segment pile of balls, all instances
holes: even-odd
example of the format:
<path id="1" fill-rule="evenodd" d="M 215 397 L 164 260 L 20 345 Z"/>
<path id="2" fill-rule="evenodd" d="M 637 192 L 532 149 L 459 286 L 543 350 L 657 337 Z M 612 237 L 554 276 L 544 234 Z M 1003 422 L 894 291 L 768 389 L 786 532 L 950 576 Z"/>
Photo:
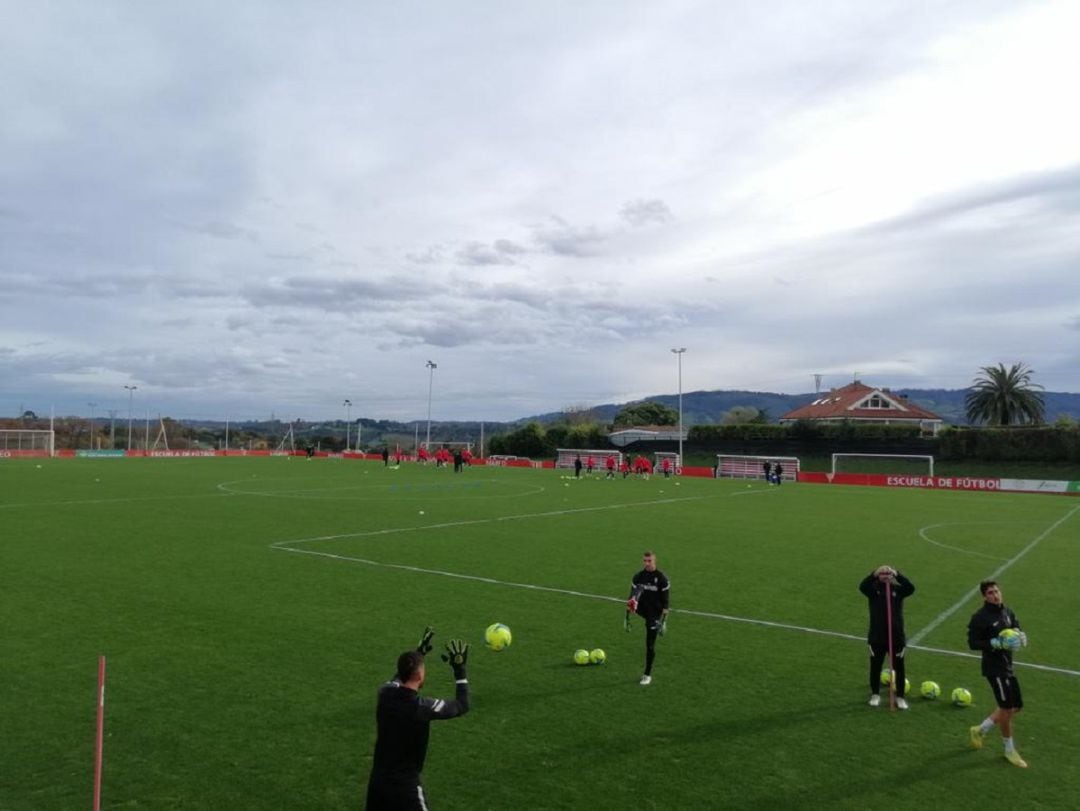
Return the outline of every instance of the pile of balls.
<path id="1" fill-rule="evenodd" d="M 952 690 L 950 697 L 952 703 L 958 707 L 968 707 L 973 703 L 972 694 L 967 688 L 957 687 Z M 939 684 L 931 679 L 921 682 L 920 689 L 920 695 L 926 700 L 936 700 L 941 696 L 942 690 Z M 882 670 L 881 681 L 882 685 L 887 686 L 891 683 L 892 673 L 887 667 Z M 911 681 L 905 678 L 905 696 L 911 693 Z"/>
<path id="2" fill-rule="evenodd" d="M 573 655 L 573 660 L 576 665 L 598 665 L 606 663 L 606 654 L 604 649 L 596 648 L 591 650 L 581 649 L 576 650 Z"/>

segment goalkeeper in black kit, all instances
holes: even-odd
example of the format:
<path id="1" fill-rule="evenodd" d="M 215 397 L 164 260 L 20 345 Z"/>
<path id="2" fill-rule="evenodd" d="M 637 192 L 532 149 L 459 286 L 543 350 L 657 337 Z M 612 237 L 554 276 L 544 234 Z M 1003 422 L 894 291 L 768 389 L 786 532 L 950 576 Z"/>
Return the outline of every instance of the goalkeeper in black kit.
<path id="1" fill-rule="evenodd" d="M 452 669 L 456 685 L 456 697 L 448 700 L 420 696 L 418 692 L 425 683 L 425 656 L 432 648 L 433 629 L 427 628 L 416 650 L 407 651 L 398 657 L 396 676 L 379 689 L 377 712 L 377 735 L 365 806 L 368 811 L 427 810 L 428 806 L 421 781 L 421 775 L 427 751 L 430 721 L 446 720 L 465 714 L 469 708 L 469 689 L 466 671 L 468 644 L 459 639 L 450 640 L 442 657 Z"/>
<path id="2" fill-rule="evenodd" d="M 645 669 L 640 681 L 640 685 L 649 685 L 653 679 L 651 673 L 655 655 L 655 646 L 657 638 L 666 632 L 666 622 L 669 611 L 670 583 L 667 577 L 656 565 L 656 557 L 652 551 L 646 551 L 643 555 L 643 569 L 632 577 L 630 594 L 626 605 L 625 630 L 630 631 L 630 616 L 635 613 L 643 617 L 646 624 L 646 648 Z"/>
<path id="3" fill-rule="evenodd" d="M 1027 764 L 1016 749 L 1013 737 L 1013 718 L 1024 706 L 1019 680 L 1013 672 L 1013 651 L 1027 645 L 1027 639 L 1014 612 L 1004 604 L 1001 588 L 995 580 L 985 580 L 980 583 L 980 591 L 984 600 L 983 606 L 971 616 L 968 627 L 968 644 L 971 649 L 981 651 L 981 670 L 991 686 L 997 707 L 980 725 L 970 727 L 969 734 L 972 748 L 978 749 L 982 747 L 984 736 L 997 725 L 1003 738 L 1006 760 L 1014 766 L 1026 768 Z"/>

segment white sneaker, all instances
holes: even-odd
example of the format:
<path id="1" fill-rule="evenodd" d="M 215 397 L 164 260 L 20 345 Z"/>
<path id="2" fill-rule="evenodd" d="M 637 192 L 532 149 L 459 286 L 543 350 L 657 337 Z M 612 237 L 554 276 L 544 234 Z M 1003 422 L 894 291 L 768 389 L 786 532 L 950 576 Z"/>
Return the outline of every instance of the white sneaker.
<path id="1" fill-rule="evenodd" d="M 638 683 L 643 686 L 651 684 L 652 678 L 651 680 L 651 675 L 643 675 Z"/>
<path id="2" fill-rule="evenodd" d="M 880 705 L 881 699 L 880 694 L 871 694 L 869 701 L 869 705 L 872 707 L 876 707 Z"/>
<path id="3" fill-rule="evenodd" d="M 904 697 L 896 697 L 896 705 L 898 709 L 903 710 L 908 710 L 909 706 Z"/>

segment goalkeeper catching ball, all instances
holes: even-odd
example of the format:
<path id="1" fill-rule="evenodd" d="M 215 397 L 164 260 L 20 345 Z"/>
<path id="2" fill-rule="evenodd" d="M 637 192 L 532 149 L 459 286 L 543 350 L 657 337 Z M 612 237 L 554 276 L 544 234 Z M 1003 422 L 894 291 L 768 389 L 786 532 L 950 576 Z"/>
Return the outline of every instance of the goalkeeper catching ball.
<path id="1" fill-rule="evenodd" d="M 670 583 L 665 574 L 656 567 L 656 555 L 649 550 L 643 553 L 643 568 L 632 577 L 630 594 L 626 604 L 625 629 L 630 631 L 630 619 L 633 614 L 639 614 L 646 622 L 646 651 L 644 672 L 640 680 L 641 685 L 651 684 L 656 641 L 657 637 L 665 633 L 667 617 L 669 612 Z"/>
<path id="2" fill-rule="evenodd" d="M 421 779 L 428 744 L 430 721 L 452 719 L 465 714 L 469 708 L 469 688 L 466 671 L 469 644 L 459 639 L 450 640 L 442 657 L 452 670 L 456 685 L 455 699 L 439 699 L 420 696 L 418 691 L 424 686 L 426 673 L 425 655 L 432 650 L 433 629 L 429 627 L 425 631 L 416 649 L 404 652 L 398 657 L 395 677 L 382 685 L 378 693 L 377 716 L 377 734 L 365 808 L 369 811 L 428 808 Z"/>

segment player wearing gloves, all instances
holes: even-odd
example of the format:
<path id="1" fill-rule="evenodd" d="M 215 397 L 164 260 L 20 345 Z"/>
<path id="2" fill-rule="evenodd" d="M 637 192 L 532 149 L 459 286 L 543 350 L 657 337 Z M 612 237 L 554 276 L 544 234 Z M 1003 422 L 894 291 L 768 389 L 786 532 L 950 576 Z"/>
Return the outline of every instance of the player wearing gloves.
<path id="1" fill-rule="evenodd" d="M 433 629 L 428 627 L 416 649 L 404 652 L 398 657 L 395 677 L 379 689 L 377 711 L 377 735 L 365 806 L 368 811 L 408 809 L 427 809 L 421 777 L 427 750 L 430 721 L 446 720 L 465 714 L 469 708 L 469 689 L 466 671 L 468 644 L 458 638 L 448 642 L 442 659 L 450 665 L 456 684 L 456 698 L 451 700 L 422 697 L 418 692 L 425 684 L 425 655 L 432 650 Z"/>
<path id="2" fill-rule="evenodd" d="M 1021 629 L 1015 614 L 1004 604 L 1000 588 L 995 581 L 987 580 L 980 583 L 980 590 L 985 601 L 983 606 L 973 614 L 968 626 L 968 644 L 971 649 L 981 651 L 982 658 L 981 673 L 988 679 L 998 708 L 979 725 L 970 728 L 969 735 L 972 748 L 982 748 L 982 738 L 996 725 L 1000 729 L 1004 742 L 1006 759 L 1015 766 L 1026 768 L 1027 764 L 1016 751 L 1013 736 L 1013 718 L 1023 707 L 1020 684 L 1013 672 L 1013 651 L 1027 644 L 1027 636 Z"/>
<path id="3" fill-rule="evenodd" d="M 914 593 L 915 587 L 911 581 L 891 566 L 881 565 L 859 583 L 859 591 L 867 597 L 869 605 L 869 627 L 868 631 L 869 663 L 870 706 L 878 706 L 880 702 L 880 678 L 885 657 L 890 653 L 890 617 L 891 627 L 892 661 L 890 665 L 892 682 L 896 697 L 896 707 L 902 710 L 909 709 L 905 698 L 906 682 L 905 653 L 906 645 L 903 612 L 903 601 Z M 887 604 L 887 595 L 891 600 L 891 604 Z"/>
<path id="4" fill-rule="evenodd" d="M 669 608 L 670 584 L 665 574 L 656 567 L 656 558 L 653 552 L 647 550 L 643 555 L 643 569 L 633 576 L 629 598 L 626 603 L 625 630 L 629 632 L 631 615 L 636 613 L 644 618 L 646 625 L 646 654 L 644 672 L 639 684 L 646 685 L 651 684 L 651 672 L 655 656 L 655 645 L 657 637 L 666 633 L 666 624 Z"/>

